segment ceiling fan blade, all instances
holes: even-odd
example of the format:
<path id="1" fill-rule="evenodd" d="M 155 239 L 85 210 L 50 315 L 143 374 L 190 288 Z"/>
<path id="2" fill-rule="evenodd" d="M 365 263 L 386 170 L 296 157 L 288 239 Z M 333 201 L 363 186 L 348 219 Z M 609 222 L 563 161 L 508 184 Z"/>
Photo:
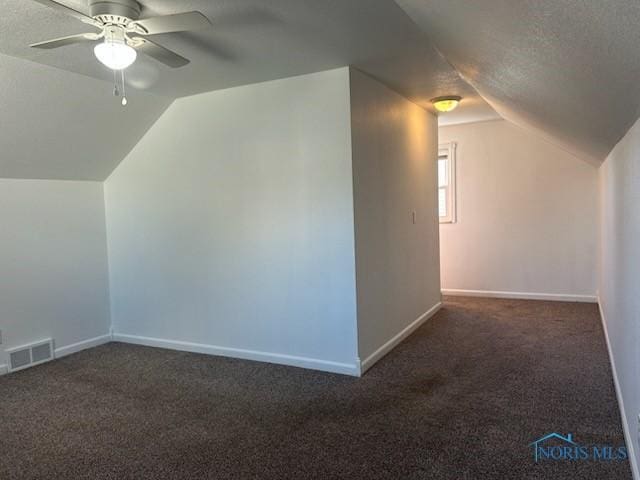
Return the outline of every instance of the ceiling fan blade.
<path id="1" fill-rule="evenodd" d="M 68 7 L 62 4 L 52 0 L 34 0 L 36 2 L 73 17 L 85 23 L 93 25 L 97 27 L 102 27 L 102 23 L 97 20 L 78 11 Z"/>
<path id="2" fill-rule="evenodd" d="M 41 42 L 30 45 L 30 47 L 44 49 L 51 49 L 69 45 L 74 44 L 90 42 L 97 40 L 103 36 L 101 34 L 93 33 L 85 33 L 87 34 L 82 34 L 63 37 L 46 41 Z"/>
<path id="3" fill-rule="evenodd" d="M 131 38 L 135 43 L 133 47 L 137 50 L 172 68 L 178 68 L 187 65 L 190 61 L 174 52 L 151 41 L 145 38 L 137 37 Z"/>
<path id="4" fill-rule="evenodd" d="M 149 35 L 176 32 L 193 30 L 210 27 L 212 23 L 202 13 L 195 11 L 185 13 L 153 17 L 135 21 L 134 24 L 142 28 L 142 31 L 138 31 L 137 33 Z"/>

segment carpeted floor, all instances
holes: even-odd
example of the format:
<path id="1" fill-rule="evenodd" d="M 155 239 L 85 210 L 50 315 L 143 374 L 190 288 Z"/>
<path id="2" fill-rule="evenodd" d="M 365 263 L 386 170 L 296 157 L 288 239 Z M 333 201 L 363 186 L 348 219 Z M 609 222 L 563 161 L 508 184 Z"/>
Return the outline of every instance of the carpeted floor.
<path id="1" fill-rule="evenodd" d="M 281 366 L 113 343 L 34 368 L 0 378 L 0 479 L 14 479 L 396 479 L 631 479 L 627 461 L 535 461 L 529 443 L 549 432 L 570 433 L 580 445 L 602 444 L 623 445 L 624 441 L 603 334 L 596 305 L 512 300 L 447 298 L 444 309 L 360 379 Z"/>

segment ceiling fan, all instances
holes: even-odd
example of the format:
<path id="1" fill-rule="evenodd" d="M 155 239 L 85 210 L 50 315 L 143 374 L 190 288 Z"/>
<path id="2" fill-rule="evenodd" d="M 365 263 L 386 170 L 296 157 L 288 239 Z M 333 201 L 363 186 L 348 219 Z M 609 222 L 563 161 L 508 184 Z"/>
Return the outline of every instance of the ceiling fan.
<path id="1" fill-rule="evenodd" d="M 31 47 L 43 49 L 51 49 L 74 44 L 93 42 L 104 39 L 94 47 L 94 54 L 100 62 L 112 70 L 122 70 L 133 64 L 137 56 L 137 50 L 172 68 L 177 68 L 188 64 L 189 60 L 145 37 L 151 35 L 194 30 L 208 27 L 212 24 L 202 13 L 195 11 L 177 14 L 140 19 L 141 7 L 135 0 L 88 0 L 89 16 L 53 0 L 33 0 L 41 4 L 71 16 L 100 30 L 101 31 L 68 36 L 32 44 Z"/>

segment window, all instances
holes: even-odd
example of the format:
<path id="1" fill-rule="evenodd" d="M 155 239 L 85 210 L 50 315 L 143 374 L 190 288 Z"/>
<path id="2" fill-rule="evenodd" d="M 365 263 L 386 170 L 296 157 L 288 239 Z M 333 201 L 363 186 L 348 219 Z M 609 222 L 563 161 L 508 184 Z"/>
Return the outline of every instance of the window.
<path id="1" fill-rule="evenodd" d="M 455 223 L 456 219 L 456 207 L 455 202 L 456 198 L 455 179 L 455 158 L 456 144 L 452 142 L 453 143 L 441 144 L 438 151 L 438 197 L 439 217 L 440 223 Z"/>

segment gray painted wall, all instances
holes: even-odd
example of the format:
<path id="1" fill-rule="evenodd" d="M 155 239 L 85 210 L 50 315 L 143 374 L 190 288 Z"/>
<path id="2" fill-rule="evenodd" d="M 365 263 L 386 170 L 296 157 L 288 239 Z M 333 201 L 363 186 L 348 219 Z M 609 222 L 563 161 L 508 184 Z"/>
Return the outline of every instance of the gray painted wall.
<path id="1" fill-rule="evenodd" d="M 2 222 L 0 241 L 0 328 L 3 332 L 3 344 L 0 350 L 0 364 L 6 364 L 3 350 L 52 337 L 57 349 L 109 333 L 110 323 L 105 221 L 102 183 L 90 182 L 30 180 L 15 180 L 1 179 L 0 184 L 0 216 Z"/>
<path id="2" fill-rule="evenodd" d="M 241 356 L 291 363 L 289 356 L 311 360 L 307 365 L 316 368 L 357 368 L 355 277 L 348 68 L 186 97 L 175 101 L 105 183 L 113 327 L 118 334 L 172 341 L 162 345 Z"/>
<path id="3" fill-rule="evenodd" d="M 574 299 L 594 299 L 596 290 L 598 168 L 507 121 L 501 120 L 439 128 L 439 142 L 457 142 L 457 223 L 440 225 L 442 288 L 533 295 L 557 295 Z"/>
<path id="4" fill-rule="evenodd" d="M 436 160 L 437 154 L 437 120 L 434 116 L 360 71 L 351 70 L 352 138 L 358 314 L 359 356 L 363 362 L 387 342 L 440 301 Z M 417 222 L 413 224 L 412 211 L 417 213 Z"/>
<path id="5" fill-rule="evenodd" d="M 625 426 L 628 434 L 627 441 L 634 461 L 635 478 L 639 478 L 640 449 L 638 443 L 638 415 L 640 411 L 640 380 L 639 376 L 640 354 L 640 296 L 637 289 L 640 284 L 640 123 L 639 120 L 613 150 L 600 168 L 600 217 L 601 221 L 599 297 L 613 360 Z"/>

